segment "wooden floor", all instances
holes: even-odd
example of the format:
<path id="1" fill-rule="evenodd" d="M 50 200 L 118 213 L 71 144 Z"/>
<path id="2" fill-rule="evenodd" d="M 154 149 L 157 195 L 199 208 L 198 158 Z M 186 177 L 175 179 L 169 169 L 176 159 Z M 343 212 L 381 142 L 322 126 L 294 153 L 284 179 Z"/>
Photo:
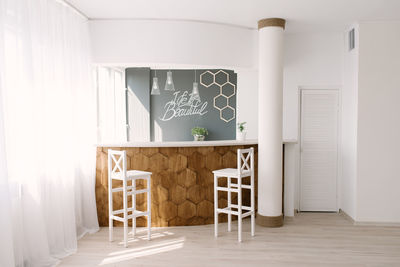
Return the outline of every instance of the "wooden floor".
<path id="1" fill-rule="evenodd" d="M 79 241 L 77 253 L 62 260 L 60 266 L 268 266 L 400 266 L 400 227 L 354 226 L 341 215 L 334 213 L 299 213 L 294 219 L 287 221 L 282 228 L 270 228 L 256 227 L 256 236 L 252 238 L 250 234 L 250 220 L 245 220 L 244 224 L 243 243 L 237 243 L 236 223 L 232 232 L 228 233 L 226 224 L 219 224 L 220 237 L 216 239 L 213 235 L 213 225 L 160 228 L 154 229 L 152 236 L 153 240 L 149 242 L 145 238 L 146 234 L 143 228 L 139 230 L 138 239 L 130 239 L 128 248 L 122 248 L 122 228 L 117 228 L 115 232 L 116 241 L 108 243 L 108 228 L 102 228 L 98 233 L 86 236 Z"/>

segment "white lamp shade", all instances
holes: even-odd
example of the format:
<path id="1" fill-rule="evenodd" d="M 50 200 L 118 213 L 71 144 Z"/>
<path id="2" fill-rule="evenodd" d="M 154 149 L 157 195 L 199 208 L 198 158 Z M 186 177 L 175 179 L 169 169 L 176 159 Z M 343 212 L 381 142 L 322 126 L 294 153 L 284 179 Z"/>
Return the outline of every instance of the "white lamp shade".
<path id="1" fill-rule="evenodd" d="M 167 72 L 167 77 L 165 85 L 165 88 L 163 88 L 167 91 L 175 91 L 174 84 L 172 76 L 172 72 L 170 71 Z"/>
<path id="2" fill-rule="evenodd" d="M 197 82 L 194 82 L 193 85 L 192 95 L 193 99 L 200 101 L 201 101 L 199 93 L 198 84 Z"/>
<path id="3" fill-rule="evenodd" d="M 157 77 L 153 77 L 153 81 L 152 86 L 151 95 L 160 95 L 160 91 L 158 83 L 158 79 Z"/>

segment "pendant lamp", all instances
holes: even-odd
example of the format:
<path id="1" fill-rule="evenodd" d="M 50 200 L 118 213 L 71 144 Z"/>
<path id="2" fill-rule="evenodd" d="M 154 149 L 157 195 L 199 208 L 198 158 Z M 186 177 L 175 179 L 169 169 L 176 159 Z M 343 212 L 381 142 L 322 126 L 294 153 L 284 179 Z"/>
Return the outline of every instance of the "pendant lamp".
<path id="1" fill-rule="evenodd" d="M 196 69 L 194 72 L 195 78 L 193 84 L 192 95 L 193 99 L 200 101 L 201 101 L 200 95 L 199 94 L 198 83 L 196 81 Z"/>
<path id="2" fill-rule="evenodd" d="M 151 95 L 160 95 L 160 91 L 158 83 L 158 79 L 156 75 L 156 69 L 155 71 L 155 76 L 153 77 L 153 81 L 152 86 Z"/>
<path id="3" fill-rule="evenodd" d="M 175 91 L 174 84 L 172 76 L 172 71 L 168 71 L 167 73 L 167 77 L 165 85 L 165 88 L 163 88 L 167 91 Z"/>

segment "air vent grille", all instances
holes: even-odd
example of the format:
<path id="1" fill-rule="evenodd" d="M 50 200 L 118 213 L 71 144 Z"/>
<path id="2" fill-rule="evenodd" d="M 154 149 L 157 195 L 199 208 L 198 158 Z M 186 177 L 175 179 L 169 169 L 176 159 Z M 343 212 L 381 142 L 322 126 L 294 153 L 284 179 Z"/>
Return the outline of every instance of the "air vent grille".
<path id="1" fill-rule="evenodd" d="M 350 30 L 348 34 L 349 50 L 350 51 L 354 49 L 355 47 L 355 30 L 354 28 Z"/>

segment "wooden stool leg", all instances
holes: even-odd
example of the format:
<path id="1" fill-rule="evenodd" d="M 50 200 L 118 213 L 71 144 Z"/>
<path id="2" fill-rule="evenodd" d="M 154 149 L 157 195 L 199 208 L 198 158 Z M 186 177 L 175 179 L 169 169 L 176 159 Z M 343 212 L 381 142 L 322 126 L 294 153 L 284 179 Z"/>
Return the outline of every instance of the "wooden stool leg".
<path id="1" fill-rule="evenodd" d="M 125 178 L 123 181 L 123 205 L 124 223 L 124 246 L 127 247 L 128 225 L 127 202 L 127 182 Z"/>
<path id="2" fill-rule="evenodd" d="M 147 190 L 148 188 L 147 197 L 147 208 L 148 216 L 147 214 L 148 234 L 148 240 L 151 240 L 151 182 L 150 175 L 147 179 Z"/>
<path id="3" fill-rule="evenodd" d="M 231 201 L 232 201 L 231 196 L 231 190 L 230 192 L 231 186 L 231 177 L 227 177 L 228 194 L 228 209 L 231 211 L 232 210 L 231 205 L 232 204 Z M 231 226 L 232 216 L 230 212 L 228 215 L 228 231 L 231 232 Z"/>
<path id="4" fill-rule="evenodd" d="M 132 216 L 132 234 L 134 238 L 136 235 L 136 217 Z M 133 193 L 131 197 L 132 197 L 132 212 L 133 214 L 136 209 L 136 195 L 137 194 Z M 136 180 L 134 179 L 132 179 L 132 191 L 134 192 L 136 190 Z"/>
<path id="5" fill-rule="evenodd" d="M 218 211 L 217 213 L 218 205 L 218 193 L 217 189 L 218 185 L 217 177 L 218 176 L 214 175 L 214 225 L 215 237 L 218 237 Z"/>

